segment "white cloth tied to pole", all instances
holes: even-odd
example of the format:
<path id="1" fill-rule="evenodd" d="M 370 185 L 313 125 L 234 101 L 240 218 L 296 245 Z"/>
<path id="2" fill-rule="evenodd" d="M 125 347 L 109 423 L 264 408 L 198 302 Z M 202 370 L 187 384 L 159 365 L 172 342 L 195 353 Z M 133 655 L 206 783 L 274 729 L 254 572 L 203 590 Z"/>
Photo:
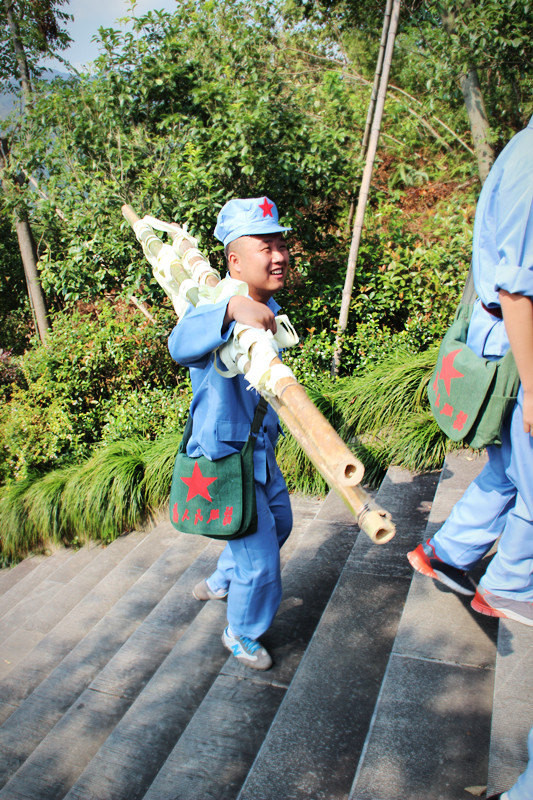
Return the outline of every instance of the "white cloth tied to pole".
<path id="1" fill-rule="evenodd" d="M 277 327 L 276 334 L 260 328 L 251 327 L 238 323 L 234 327 L 233 338 L 219 348 L 215 357 L 215 368 L 222 376 L 230 378 L 238 374 L 244 374 L 247 381 L 254 388 L 266 395 L 275 396 L 275 385 L 280 378 L 289 377 L 295 378 L 289 367 L 281 363 L 272 364 L 273 359 L 278 355 L 280 349 L 298 344 L 298 336 L 286 315 L 280 315 L 276 317 Z M 217 356 L 225 367 L 225 371 L 218 368 L 217 363 Z"/>

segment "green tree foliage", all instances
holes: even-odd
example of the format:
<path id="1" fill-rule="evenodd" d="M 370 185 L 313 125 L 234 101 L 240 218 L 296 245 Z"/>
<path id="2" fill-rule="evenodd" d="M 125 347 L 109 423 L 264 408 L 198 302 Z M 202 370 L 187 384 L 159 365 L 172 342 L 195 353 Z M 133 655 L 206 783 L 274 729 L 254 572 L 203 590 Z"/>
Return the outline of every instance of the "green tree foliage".
<path id="1" fill-rule="evenodd" d="M 392 68 L 392 82 L 420 98 L 424 95 L 429 107 L 439 111 L 446 107 L 457 112 L 457 119 L 465 118 L 464 104 L 458 80 L 473 65 L 477 69 L 494 139 L 501 147 L 514 132 L 524 126 L 533 109 L 530 65 L 533 61 L 533 46 L 531 36 L 533 21 L 533 4 L 528 0 L 477 0 L 407 0 L 402 3 L 399 29 Z M 367 78 L 371 77 L 377 52 L 385 3 L 381 0 L 354 2 L 350 0 L 288 0 L 287 7 L 292 13 L 312 19 L 315 25 L 337 38 L 340 47 L 349 59 Z M 453 15 L 455 32 L 450 36 L 443 25 L 444 15 Z"/>
<path id="2" fill-rule="evenodd" d="M 350 158 L 353 136 L 347 126 L 318 125 L 310 114 L 315 98 L 305 97 L 290 80 L 267 8 L 236 1 L 220 3 L 183 3 L 174 15 L 154 13 L 133 22 L 133 31 L 102 30 L 102 51 L 94 75 L 55 85 L 36 100 L 16 157 L 42 182 L 50 202 L 31 196 L 35 220 L 42 233 L 40 264 L 45 288 L 63 302 L 125 287 L 154 284 L 120 215 L 120 204 L 130 202 L 137 211 L 186 222 L 208 250 L 213 250 L 212 228 L 216 213 L 228 196 L 249 196 L 263 191 L 278 200 L 307 248 L 321 238 L 332 225 L 344 201 L 342 189 L 354 168 Z M 330 115 L 342 92 L 327 75 L 326 80 L 316 79 L 315 97 L 331 92 Z M 61 222 L 54 210 L 58 205 L 67 219 Z"/>
<path id="3" fill-rule="evenodd" d="M 284 300 L 306 329 L 333 330 L 345 268 L 346 241 L 342 226 L 350 195 L 360 173 L 359 146 L 369 89 L 338 63 L 331 38 L 314 42 L 314 26 L 292 28 L 271 7 L 232 0 L 216 3 L 183 3 L 175 14 L 150 14 L 132 22 L 132 29 L 121 32 L 111 29 L 101 31 L 102 54 L 92 75 L 47 87 L 37 98 L 17 153 L 18 161 L 37 177 L 49 200 L 38 197 L 32 189 L 25 195 L 39 234 L 42 278 L 57 306 L 119 289 L 133 289 L 157 305 L 164 299 L 120 214 L 120 204 L 130 202 L 139 213 L 147 212 L 187 224 L 220 267 L 221 252 L 211 233 L 216 212 L 229 195 L 251 196 L 264 192 L 276 199 L 297 234 L 292 245 L 297 272 Z M 400 94 L 391 104 L 384 139 L 398 177 L 388 188 L 395 192 L 436 176 L 439 164 L 418 169 L 412 164 L 424 142 L 416 119 L 405 114 L 405 102 Z M 383 257 L 376 237 L 368 248 L 363 270 L 374 272 Z M 465 162 L 464 151 L 456 151 L 456 174 Z M 391 314 L 373 320 L 379 328 L 393 319 Z M 379 191 L 370 198 L 374 208 L 380 201 Z M 367 285 L 366 275 L 361 273 L 360 284 Z"/>
<path id="4" fill-rule="evenodd" d="M 59 56 L 60 51 L 66 48 L 71 39 L 60 25 L 72 17 L 60 9 L 66 0 L 3 0 L 0 7 L 0 91 L 21 92 L 23 114 L 31 106 L 33 77 L 39 75 L 39 60 L 46 55 Z M 4 196 L 2 200 L 2 212 L 10 207 L 12 226 L 16 231 L 22 269 L 35 323 L 43 343 L 49 326 L 48 316 L 37 268 L 37 255 L 27 212 L 19 188 L 23 181 L 22 173 L 15 171 L 10 176 L 7 168 L 10 145 L 9 138 L 3 133 L 0 142 L 0 185 Z M 25 303 L 19 302 L 12 310 L 12 317 L 25 308 Z M 18 338 L 22 341 L 27 333 L 27 327 L 25 332 Z M 12 295 L 12 300 L 17 294 L 16 289 Z"/>
<path id="5" fill-rule="evenodd" d="M 52 54 L 56 57 L 66 48 L 71 40 L 63 25 L 73 17 L 61 8 L 68 4 L 68 0 L 3 0 L 0 4 L 0 92 L 13 90 L 22 77 L 20 67 L 20 61 L 15 51 L 12 32 L 8 24 L 8 8 L 12 13 L 16 22 L 30 78 L 38 76 L 42 70 L 38 64 L 43 57 Z"/>
<path id="6" fill-rule="evenodd" d="M 359 152 L 370 88 L 368 84 L 381 27 L 381 3 L 338 5 L 310 21 L 282 12 L 283 3 L 185 0 L 173 14 L 153 13 L 131 21 L 125 29 L 100 31 L 101 54 L 90 74 L 38 86 L 24 124 L 13 127 L 12 174 L 23 168 L 36 179 L 42 194 L 30 185 L 18 189 L 37 234 L 42 279 L 55 308 L 54 332 L 46 349 L 34 348 L 21 361 L 22 376 L 10 357 L 0 360 L 4 375 L 13 375 L 0 416 L 0 439 L 3 445 L 0 480 L 20 484 L 56 466 L 72 470 L 90 454 L 101 457 L 100 444 L 112 445 L 134 435 L 147 442 L 168 429 L 179 430 L 188 399 L 185 373 L 172 365 L 164 342 L 174 316 L 119 208 L 128 201 L 138 211 L 186 223 L 212 261 L 222 268 L 222 251 L 212 234 L 216 213 L 229 196 L 271 195 L 292 227 L 292 276 L 280 300 L 300 334 L 301 345 L 284 356 L 305 385 L 328 372 L 349 244 L 346 222 L 349 200 L 362 173 Z M 442 36 L 435 4 L 409 6 L 418 21 L 409 26 L 406 16 L 393 69 L 396 88 L 389 95 L 343 351 L 344 372 L 358 380 L 395 350 L 409 355 L 424 351 L 441 335 L 456 305 L 470 258 L 473 210 L 478 188 L 472 155 L 460 141 L 468 129 L 460 95 L 435 37 Z M 152 326 L 123 299 L 132 291 L 149 305 L 160 326 Z M 73 476 L 63 472 L 42 489 L 56 498 Z M 302 470 L 314 487 L 319 485 L 303 460 Z M 344 12 L 359 11 L 358 27 Z M 132 444 L 135 471 L 140 458 Z"/>

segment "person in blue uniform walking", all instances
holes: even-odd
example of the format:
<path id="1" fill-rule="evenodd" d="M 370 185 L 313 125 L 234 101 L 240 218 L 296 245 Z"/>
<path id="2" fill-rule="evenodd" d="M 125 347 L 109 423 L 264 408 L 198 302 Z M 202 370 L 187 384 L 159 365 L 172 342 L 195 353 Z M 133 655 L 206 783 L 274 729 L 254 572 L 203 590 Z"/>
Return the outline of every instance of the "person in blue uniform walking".
<path id="1" fill-rule="evenodd" d="M 231 337 L 236 322 L 276 332 L 275 317 L 280 308 L 272 296 L 284 286 L 289 264 L 289 254 L 284 234 L 289 228 L 280 225 L 276 205 L 266 197 L 229 200 L 218 214 L 215 236 L 223 242 L 230 277 L 248 283 L 248 296 L 235 296 L 213 305 L 190 306 L 170 335 L 169 352 L 177 362 L 189 368 L 193 392 L 191 407 L 192 433 L 187 446 L 187 454 L 192 457 L 203 455 L 212 460 L 240 451 L 249 435 L 251 423 L 260 397 L 241 374 L 227 379 L 215 368 L 213 352 Z M 222 636 L 224 646 L 242 663 L 254 669 L 266 670 L 273 664 L 270 655 L 258 640 L 271 624 L 281 602 L 280 549 L 292 529 L 292 513 L 286 484 L 275 459 L 275 446 L 279 431 L 279 422 L 276 414 L 269 405 L 254 448 L 254 475 L 259 527 L 255 533 L 228 542 L 220 557 L 215 572 L 195 586 L 193 593 L 198 600 L 227 599 L 227 625 Z"/>
<path id="2" fill-rule="evenodd" d="M 488 463 L 453 509 L 445 523 L 433 537 L 407 555 L 414 569 L 445 584 L 461 594 L 472 596 L 471 606 L 482 614 L 515 620 L 533 626 L 533 117 L 527 128 L 515 135 L 496 160 L 484 184 L 477 206 L 474 228 L 472 266 L 477 295 L 466 342 L 477 354 L 494 359 L 501 357 L 510 347 L 516 361 L 521 383 L 517 400 L 502 429 L 502 446 L 488 446 Z M 499 536 L 498 548 L 476 588 L 468 573 L 490 549 Z"/>

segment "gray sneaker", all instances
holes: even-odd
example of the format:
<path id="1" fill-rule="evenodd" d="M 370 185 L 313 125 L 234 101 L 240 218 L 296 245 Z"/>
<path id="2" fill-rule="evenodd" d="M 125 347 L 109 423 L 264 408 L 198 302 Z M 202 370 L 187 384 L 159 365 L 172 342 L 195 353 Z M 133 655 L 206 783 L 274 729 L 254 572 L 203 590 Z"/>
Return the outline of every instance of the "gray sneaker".
<path id="1" fill-rule="evenodd" d="M 522 623 L 528 626 L 533 626 L 533 602 L 529 601 L 519 601 L 509 598 L 496 595 L 479 586 L 471 603 L 471 607 L 478 612 L 488 616 L 511 619 Z"/>
<path id="2" fill-rule="evenodd" d="M 193 595 L 196 599 L 201 601 L 214 600 L 221 600 L 226 598 L 228 593 L 227 590 L 219 590 L 216 592 L 212 591 L 209 586 L 206 579 L 204 579 L 196 584 L 193 589 Z"/>
<path id="3" fill-rule="evenodd" d="M 235 657 L 240 662 L 253 669 L 260 670 L 268 670 L 272 665 L 272 659 L 267 651 L 258 641 L 242 636 L 235 636 L 227 626 L 223 633 L 222 640 L 224 645 Z"/>

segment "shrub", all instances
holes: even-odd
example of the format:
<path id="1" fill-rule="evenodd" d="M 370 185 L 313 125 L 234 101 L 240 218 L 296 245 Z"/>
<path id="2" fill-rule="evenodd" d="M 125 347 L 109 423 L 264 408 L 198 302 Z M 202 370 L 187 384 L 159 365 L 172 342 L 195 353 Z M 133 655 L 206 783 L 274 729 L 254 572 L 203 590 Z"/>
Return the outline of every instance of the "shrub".
<path id="1" fill-rule="evenodd" d="M 176 427 L 188 406 L 188 378 L 171 359 L 166 346 L 168 314 L 160 312 L 161 325 L 154 326 L 120 300 L 101 302 L 56 314 L 46 347 L 36 346 L 21 358 L 20 366 L 24 379 L 20 385 L 10 389 L 12 395 L 0 414 L 0 479 L 19 478 L 86 459 L 99 441 L 111 442 L 135 434 L 152 439 L 166 427 Z"/>
<path id="2" fill-rule="evenodd" d="M 134 390 L 128 395 L 120 399 L 109 407 L 104 417 L 101 433 L 101 443 L 106 444 L 126 438 L 136 436 L 152 440 L 163 433 L 182 429 L 186 419 L 191 399 L 190 391 L 185 387 L 180 389 L 148 388 L 142 391 Z"/>

